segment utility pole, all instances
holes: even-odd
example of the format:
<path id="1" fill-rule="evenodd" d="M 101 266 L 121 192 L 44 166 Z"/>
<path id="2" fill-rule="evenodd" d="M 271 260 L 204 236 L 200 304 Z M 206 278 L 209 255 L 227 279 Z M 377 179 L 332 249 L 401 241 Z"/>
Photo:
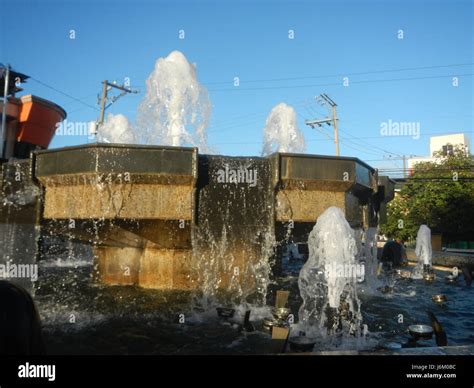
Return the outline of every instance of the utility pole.
<path id="1" fill-rule="evenodd" d="M 417 155 L 407 155 L 393 154 L 389 154 L 388 157 L 384 156 L 384 159 L 391 160 L 402 160 L 403 162 L 403 177 L 406 178 L 408 177 L 408 169 L 407 165 L 408 159 L 415 157 Z M 395 157 L 392 156 L 395 155 Z"/>
<path id="2" fill-rule="evenodd" d="M 102 91 L 100 113 L 99 125 L 103 124 L 104 120 L 106 106 L 108 87 L 108 83 L 106 79 L 104 82 L 103 80 L 103 89 Z"/>
<path id="3" fill-rule="evenodd" d="M 103 85 L 102 94 L 100 100 L 100 116 L 96 126 L 95 134 L 97 134 L 98 127 L 104 123 L 105 117 L 105 111 L 115 102 L 121 97 L 127 94 L 132 93 L 136 94 L 139 93 L 139 90 L 135 90 L 124 86 L 125 85 L 119 85 L 114 82 L 109 82 L 105 79 L 102 83 Z M 113 88 L 122 91 L 118 96 L 113 96 L 109 99 L 108 92 Z M 108 103 L 108 99 L 110 102 Z"/>
<path id="4" fill-rule="evenodd" d="M 407 176 L 407 160 L 406 155 L 403 155 L 403 177 L 406 178 Z"/>
<path id="5" fill-rule="evenodd" d="M 332 119 L 328 118 L 319 120 L 305 120 L 305 124 L 315 128 L 316 125 L 320 127 L 324 124 L 331 125 L 331 122 L 334 128 L 334 140 L 335 146 L 336 156 L 340 156 L 339 140 L 338 133 L 338 129 L 337 120 L 338 122 L 336 107 L 337 105 L 327 94 L 323 93 L 316 98 L 317 101 L 321 101 L 325 105 L 330 106 L 332 110 Z"/>
<path id="6" fill-rule="evenodd" d="M 339 142 L 338 133 L 337 118 L 336 105 L 334 102 L 334 105 L 332 107 L 333 118 L 334 136 L 334 140 L 336 148 L 336 156 L 340 156 Z"/>

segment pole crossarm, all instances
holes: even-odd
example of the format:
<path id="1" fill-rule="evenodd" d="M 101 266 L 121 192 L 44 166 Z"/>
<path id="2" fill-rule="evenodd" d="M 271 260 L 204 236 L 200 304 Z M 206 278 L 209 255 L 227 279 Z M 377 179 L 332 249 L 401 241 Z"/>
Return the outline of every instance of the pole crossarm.
<path id="1" fill-rule="evenodd" d="M 100 116 L 96 124 L 95 130 L 95 134 L 97 134 L 97 130 L 99 126 L 103 124 L 105 119 L 105 111 L 114 103 L 121 97 L 127 94 L 138 94 L 140 91 L 136 89 L 129 88 L 123 85 L 119 85 L 114 82 L 110 82 L 104 79 L 103 83 L 102 94 L 100 98 Z M 122 92 L 117 96 L 107 97 L 110 89 L 114 88 Z"/>
<path id="2" fill-rule="evenodd" d="M 332 118 L 319 119 L 311 120 L 306 120 L 304 123 L 312 128 L 316 128 L 316 125 L 320 127 L 324 124 L 331 125 L 334 127 L 334 136 L 335 150 L 336 156 L 340 155 L 339 141 L 338 128 L 338 124 L 337 126 L 338 121 L 336 109 L 337 105 L 327 94 L 323 93 L 315 98 L 316 101 L 321 103 L 331 108 L 332 114 Z"/>

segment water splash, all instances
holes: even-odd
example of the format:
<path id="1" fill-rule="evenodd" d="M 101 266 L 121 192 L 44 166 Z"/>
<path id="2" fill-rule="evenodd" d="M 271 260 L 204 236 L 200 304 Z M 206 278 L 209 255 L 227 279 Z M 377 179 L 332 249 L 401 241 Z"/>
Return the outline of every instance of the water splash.
<path id="1" fill-rule="evenodd" d="M 431 269 L 432 263 L 432 255 L 431 236 L 431 232 L 430 228 L 426 225 L 421 225 L 417 233 L 415 253 L 418 258 L 418 262 L 416 266 L 413 271 L 412 278 L 419 279 L 423 277 L 423 273 L 425 269 Z"/>
<path id="2" fill-rule="evenodd" d="M 207 152 L 207 139 L 206 132 L 211 112 L 211 106 L 207 89 L 197 81 L 196 65 L 189 63 L 185 56 L 179 51 L 173 51 L 167 57 L 158 59 L 152 72 L 146 82 L 146 94 L 139 106 L 137 114 L 137 127 L 136 132 L 142 144 L 156 144 L 178 146 L 198 146 L 202 152 Z"/>
<path id="3" fill-rule="evenodd" d="M 309 258 L 300 272 L 298 283 L 303 303 L 300 308 L 299 313 L 300 324 L 308 330 L 326 328 L 329 333 L 344 331 L 353 334 L 361 328 L 360 302 L 357 296 L 357 277 L 361 275 L 358 270 L 359 266 L 356 259 L 357 253 L 357 245 L 354 232 L 350 227 L 341 209 L 334 207 L 329 207 L 319 218 L 308 238 Z"/>
<path id="4" fill-rule="evenodd" d="M 113 115 L 114 114 L 109 114 L 106 121 L 100 126 L 98 131 L 97 138 L 98 142 L 113 143 L 128 144 L 132 144 L 136 143 L 135 136 L 128 118 L 121 114 Z"/>
<path id="5" fill-rule="evenodd" d="M 262 155 L 268 155 L 274 152 L 285 152 L 302 153 L 306 151 L 306 146 L 303 133 L 298 129 L 295 109 L 284 103 L 280 103 L 273 108 L 267 118 L 264 130 L 264 142 Z"/>

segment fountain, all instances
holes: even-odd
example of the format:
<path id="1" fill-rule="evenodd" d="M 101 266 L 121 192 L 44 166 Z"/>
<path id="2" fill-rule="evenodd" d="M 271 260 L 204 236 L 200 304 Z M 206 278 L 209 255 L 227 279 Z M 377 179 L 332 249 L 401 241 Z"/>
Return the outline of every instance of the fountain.
<path id="1" fill-rule="evenodd" d="M 264 157 L 232 157 L 199 152 L 197 148 L 176 145 L 204 145 L 209 110 L 206 92 L 196 81 L 195 68 L 177 51 L 159 60 L 147 83 L 147 95 L 140 106 L 137 124 L 131 124 L 124 115 L 110 115 L 99 132 L 99 141 L 137 144 L 93 144 L 50 150 L 17 153 L 1 161 L 0 198 L 0 265 L 39 266 L 27 282 L 36 281 L 36 298 L 52 353 L 170 353 L 247 352 L 257 344 L 267 345 L 270 336 L 262 330 L 261 324 L 286 343 L 290 327 L 306 334 L 288 340 L 296 350 L 333 349 L 383 336 L 402 344 L 401 334 L 424 335 L 424 329 L 411 325 L 422 321 L 419 312 L 426 308 L 437 308 L 439 334 L 444 324 L 454 344 L 469 343 L 474 320 L 466 319 L 466 326 L 457 331 L 449 314 L 471 317 L 473 311 L 469 290 L 459 296 L 463 303 L 446 302 L 457 300 L 456 287 L 444 288 L 445 284 L 431 283 L 430 287 L 407 281 L 405 294 L 397 302 L 397 293 L 378 295 L 359 292 L 363 278 L 371 290 L 376 268 L 376 227 L 393 195 L 393 180 L 378 176 L 377 171 L 357 158 L 287 153 L 304 151 L 302 136 L 297 128 L 295 112 L 283 103 L 274 108 L 266 123 Z M 298 279 L 303 305 L 295 295 L 297 277 L 271 277 L 279 246 L 290 241 L 301 246 L 308 240 L 310 256 Z M 431 266 L 429 228 L 421 226 L 418 241 L 421 272 Z M 266 304 L 276 287 L 282 296 L 272 309 Z M 365 336 L 360 299 L 364 302 L 364 323 L 370 324 L 370 335 Z M 300 306 L 298 325 L 291 313 Z M 204 310 L 203 314 L 194 314 L 193 306 Z M 392 318 L 403 314 L 404 322 Z"/>
<path id="2" fill-rule="evenodd" d="M 199 320 L 206 320 L 212 314 L 220 323 L 232 326 L 238 321 L 243 332 L 251 333 L 257 321 L 270 318 L 274 336 L 287 338 L 293 310 L 279 299 L 274 309 L 267 307 L 267 296 L 279 279 L 271 274 L 281 246 L 290 239 L 297 244 L 304 242 L 316 219 L 332 206 L 342 208 L 347 221 L 355 227 L 375 227 L 377 220 L 369 209 L 377 209 L 389 198 L 374 169 L 356 158 L 300 154 L 305 151 L 304 138 L 297 126 L 295 110 L 285 104 L 278 104 L 271 112 L 266 123 L 264 157 L 233 157 L 209 154 L 205 130 L 209 119 L 210 105 L 206 90 L 197 81 L 195 69 L 180 52 L 172 52 L 168 57 L 159 59 L 147 82 L 147 92 L 138 109 L 136 122 L 132 123 L 122 114 L 110 114 L 98 131 L 99 143 L 17 154 L 22 160 L 2 161 L 0 200 L 4 206 L 0 210 L 1 247 L 0 264 L 40 265 L 40 277 L 37 289 L 43 316 L 51 327 L 64 324 L 66 314 L 68 324 L 80 320 L 79 329 L 111 317 L 107 306 L 115 304 L 117 295 L 138 295 L 139 301 L 160 295 L 177 309 L 181 299 L 186 299 L 186 313 Z M 350 282 L 328 300 L 331 330 L 337 331 L 357 321 L 359 303 Z M 150 302 L 135 305 L 135 299 L 124 297 L 122 314 L 130 318 L 136 308 L 146 312 Z M 327 266 L 329 287 L 342 287 Z M 153 310 L 161 317 L 167 314 L 160 307 Z M 183 316 L 177 320 L 180 324 L 186 320 Z"/>
<path id="3" fill-rule="evenodd" d="M 418 262 L 416 266 L 413 271 L 412 276 L 413 279 L 420 279 L 426 276 L 427 279 L 432 277 L 432 255 L 431 236 L 431 232 L 430 228 L 426 225 L 421 225 L 417 233 L 415 253 L 418 258 Z"/>
<path id="4" fill-rule="evenodd" d="M 268 155 L 274 152 L 286 152 L 303 153 L 306 149 L 303 133 L 298 129 L 295 109 L 284 103 L 280 103 L 273 108 L 267 118 L 264 130 L 264 142 L 262 155 Z"/>
<path id="5" fill-rule="evenodd" d="M 189 63 L 184 54 L 178 51 L 173 51 L 166 57 L 157 59 L 153 70 L 146 81 L 146 93 L 137 110 L 137 119 L 135 124 L 130 123 L 126 116 L 109 114 L 106 121 L 100 125 L 97 135 L 97 140 L 102 143 L 183 146 L 199 146 L 201 150 L 209 151 L 206 132 L 211 112 L 211 105 L 206 88 L 197 80 L 196 65 Z"/>
<path id="6" fill-rule="evenodd" d="M 53 233 L 92 245 L 98 272 L 96 279 L 102 283 L 114 285 L 137 285 L 148 288 L 195 291 L 204 309 L 225 302 L 235 306 L 244 303 L 265 304 L 275 246 L 287 236 L 289 222 L 293 223 L 292 236 L 300 241 L 314 221 L 331 205 L 344 209 L 347 220 L 356 226 L 364 222 L 367 202 L 385 200 L 372 195 L 380 189 L 373 169 L 356 159 L 277 153 L 264 158 L 252 157 L 233 157 L 199 154 L 194 148 L 109 144 L 93 144 L 39 152 L 33 155 L 35 164 L 34 176 L 40 183 L 43 199 L 41 222 L 42 233 Z"/>
<path id="7" fill-rule="evenodd" d="M 300 154 L 305 150 L 304 138 L 297 126 L 295 110 L 283 103 L 273 108 L 266 122 L 264 134 L 264 157 L 232 157 L 209 154 L 205 131 L 210 115 L 208 92 L 197 81 L 196 70 L 179 51 L 157 60 L 154 70 L 147 81 L 147 92 L 138 109 L 136 123 L 132 123 L 122 114 L 110 114 L 98 132 L 99 143 L 49 150 L 39 150 L 25 156 L 23 161 L 2 162 L 1 218 L 2 262 L 36 263 L 39 258 L 46 274 L 57 266 L 58 277 L 75 276 L 54 289 L 61 294 L 78 285 L 76 265 L 87 257 L 85 268 L 92 268 L 87 278 L 101 285 L 132 286 L 188 295 L 193 311 L 215 312 L 218 306 L 221 318 L 233 310 L 240 319 L 245 314 L 245 328 L 249 333 L 253 322 L 270 314 L 283 326 L 292 310 L 282 305 L 272 310 L 266 307 L 269 288 L 277 279 L 271 277 L 272 267 L 278 255 L 277 248 L 290 238 L 296 243 L 304 242 L 315 220 L 338 206 L 345 222 L 356 227 L 374 227 L 377 222 L 374 212 L 388 197 L 374 169 L 355 158 Z M 338 331 L 357 324 L 360 306 L 352 282 L 340 282 L 337 265 L 332 273 L 328 260 L 326 281 L 330 291 L 327 302 L 328 331 Z M 49 261 L 50 247 L 63 248 L 68 268 L 75 268 L 71 272 L 61 271 L 65 264 L 61 257 Z M 348 263 L 355 265 L 354 257 L 347 256 Z M 20 169 L 21 182 L 15 183 Z M 40 253 L 36 249 L 39 244 L 44 248 Z M 76 243 L 81 249 L 75 255 Z"/>
<path id="8" fill-rule="evenodd" d="M 185 56 L 179 51 L 173 51 L 167 57 L 158 59 L 152 72 L 146 82 L 146 93 L 138 108 L 137 115 L 137 124 L 135 130 L 139 143 L 150 145 L 154 144 L 178 146 L 198 146 L 203 152 L 208 152 L 206 132 L 211 112 L 211 106 L 207 90 L 198 82 L 196 72 L 196 65 L 189 63 Z"/>
<path id="9" fill-rule="evenodd" d="M 354 232 L 350 227 L 341 209 L 336 207 L 329 207 L 318 219 L 316 224 L 310 234 L 308 242 L 310 254 L 308 260 L 300 272 L 298 283 L 303 302 L 299 311 L 300 326 L 304 327 L 306 332 L 325 327 L 328 333 L 343 332 L 349 334 L 355 334 L 359 330 L 361 321 L 360 302 L 357 296 L 357 279 L 360 267 L 356 261 L 357 249 Z"/>

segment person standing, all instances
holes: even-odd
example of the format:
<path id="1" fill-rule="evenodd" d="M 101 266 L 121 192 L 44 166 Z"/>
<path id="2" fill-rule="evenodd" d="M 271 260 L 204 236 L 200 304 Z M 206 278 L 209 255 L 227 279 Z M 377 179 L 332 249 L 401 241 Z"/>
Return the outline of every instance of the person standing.
<path id="1" fill-rule="evenodd" d="M 406 264 L 407 260 L 407 256 L 406 251 L 401 240 L 397 239 L 393 240 L 387 242 L 384 246 L 382 250 L 381 261 L 385 266 L 387 264 L 393 268 L 402 266 Z"/>

